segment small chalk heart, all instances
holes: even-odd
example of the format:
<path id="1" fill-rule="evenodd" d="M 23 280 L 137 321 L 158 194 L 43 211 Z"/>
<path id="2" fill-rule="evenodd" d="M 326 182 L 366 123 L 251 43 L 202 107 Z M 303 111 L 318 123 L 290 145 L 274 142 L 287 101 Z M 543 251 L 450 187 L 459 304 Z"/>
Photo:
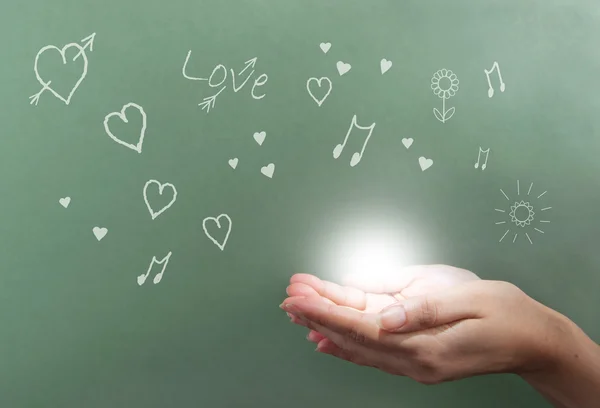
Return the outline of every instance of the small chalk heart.
<path id="1" fill-rule="evenodd" d="M 59 198 L 59 203 L 65 208 L 67 208 L 69 205 L 71 201 L 71 198 L 69 197 L 65 197 L 60 199 Z"/>
<path id="2" fill-rule="evenodd" d="M 392 62 L 384 58 L 380 62 L 380 67 L 382 75 L 386 73 L 392 66 Z"/>
<path id="3" fill-rule="evenodd" d="M 236 168 L 238 164 L 238 158 L 233 158 L 228 161 L 229 166 L 233 169 L 237 169 Z"/>
<path id="4" fill-rule="evenodd" d="M 403 145 L 408 149 L 409 149 L 411 145 L 412 145 L 414 141 L 413 138 L 403 138 L 402 141 Z"/>
<path id="5" fill-rule="evenodd" d="M 274 163 L 271 163 L 266 166 L 263 166 L 261 169 L 261 173 L 266 176 L 270 178 L 272 178 L 275 168 L 275 167 Z"/>
<path id="6" fill-rule="evenodd" d="M 321 50 L 326 54 L 329 50 L 331 47 L 331 43 L 329 42 L 324 42 L 326 43 L 321 43 L 320 46 Z"/>
<path id="7" fill-rule="evenodd" d="M 419 163 L 422 170 L 423 171 L 424 171 L 431 167 L 433 163 L 433 160 L 425 158 L 423 156 L 419 158 Z"/>
<path id="8" fill-rule="evenodd" d="M 340 76 L 341 76 L 347 73 L 351 69 L 351 65 L 347 63 L 341 62 L 343 61 L 338 61 L 336 65 Z"/>
<path id="9" fill-rule="evenodd" d="M 253 136 L 256 142 L 260 145 L 263 143 L 266 137 L 266 132 L 264 131 L 260 131 L 262 132 L 255 132 Z"/>
<path id="10" fill-rule="evenodd" d="M 93 229 L 93 233 L 98 241 L 99 241 L 105 237 L 108 231 L 107 228 L 101 227 L 94 227 Z"/>

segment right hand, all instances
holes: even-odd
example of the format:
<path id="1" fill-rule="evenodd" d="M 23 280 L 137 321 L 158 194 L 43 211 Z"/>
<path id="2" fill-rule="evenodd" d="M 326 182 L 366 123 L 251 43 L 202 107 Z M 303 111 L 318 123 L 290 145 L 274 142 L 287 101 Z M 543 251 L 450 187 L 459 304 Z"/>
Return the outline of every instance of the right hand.
<path id="1" fill-rule="evenodd" d="M 542 370 L 553 363 L 551 356 L 554 351 L 560 325 L 560 315 L 529 297 L 515 286 L 506 282 L 467 279 L 462 283 L 454 284 L 440 290 L 426 291 L 396 302 L 378 313 L 361 311 L 346 303 L 340 293 L 357 291 L 339 286 L 330 292 L 339 294 L 334 299 L 318 296 L 292 296 L 284 301 L 283 307 L 304 325 L 320 334 L 312 337 L 318 344 L 317 350 L 361 365 L 375 367 L 392 374 L 408 376 L 422 383 L 431 384 L 482 374 L 505 372 L 521 373 Z M 378 282 L 379 289 L 385 288 L 387 282 Z"/>

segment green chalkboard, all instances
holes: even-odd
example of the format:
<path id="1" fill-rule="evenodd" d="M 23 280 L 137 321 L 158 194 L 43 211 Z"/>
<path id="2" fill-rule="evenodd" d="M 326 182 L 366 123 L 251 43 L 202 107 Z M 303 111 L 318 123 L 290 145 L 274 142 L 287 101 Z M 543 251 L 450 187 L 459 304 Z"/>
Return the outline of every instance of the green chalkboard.
<path id="1" fill-rule="evenodd" d="M 4 407 L 391 407 L 547 407 L 547 403 L 514 375 L 487 376 L 431 387 L 319 355 L 279 308 L 289 276 L 303 271 L 334 280 L 354 265 L 347 256 L 378 239 L 393 243 L 399 263 L 447 263 L 473 270 L 483 278 L 512 281 L 535 298 L 569 316 L 595 339 L 599 339 L 600 235 L 600 126 L 598 121 L 600 6 L 597 1 L 343 0 L 170 0 L 70 0 L 4 1 L 0 15 L 2 45 L 0 139 L 2 270 L 0 277 L 0 405 Z"/>

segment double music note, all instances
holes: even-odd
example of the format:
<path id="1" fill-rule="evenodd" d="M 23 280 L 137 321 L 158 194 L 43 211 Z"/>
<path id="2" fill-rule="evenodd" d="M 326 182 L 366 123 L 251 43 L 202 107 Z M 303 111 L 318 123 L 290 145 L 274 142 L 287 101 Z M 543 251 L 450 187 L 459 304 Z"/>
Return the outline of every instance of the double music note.
<path id="1" fill-rule="evenodd" d="M 137 282 L 140 286 L 144 284 L 152 269 L 155 263 L 156 264 L 162 265 L 162 269 L 159 273 L 154 276 L 153 283 L 158 284 L 161 280 L 168 264 L 170 258 L 172 254 L 171 250 L 163 259 L 158 260 L 154 255 L 151 261 L 150 265 L 146 273 L 138 276 L 137 278 Z"/>
<path id="2" fill-rule="evenodd" d="M 488 158 L 489 156 L 490 148 L 486 149 L 488 150 L 483 150 L 480 146 L 479 149 L 477 161 L 474 166 L 475 169 L 478 169 L 480 165 L 480 159 L 482 152 L 485 156 L 485 162 L 481 165 L 481 169 L 482 171 L 486 169 L 487 165 Z"/>
<path id="3" fill-rule="evenodd" d="M 494 62 L 492 67 L 490 70 L 484 69 L 484 71 L 486 75 L 489 88 L 488 89 L 488 97 L 491 98 L 494 96 L 494 89 L 492 86 L 490 78 L 490 74 L 496 69 L 500 83 L 500 92 L 504 92 L 506 87 L 501 74 L 500 68 L 497 62 Z"/>
<path id="4" fill-rule="evenodd" d="M 350 126 L 342 143 L 337 145 L 333 151 L 333 155 L 334 159 L 339 158 L 347 142 L 352 130 L 354 127 L 361 130 L 368 130 L 369 132 L 361 149 L 360 152 L 355 152 L 352 156 L 350 162 L 350 166 L 353 167 L 357 165 L 360 161 L 366 148 L 367 144 L 371 137 L 376 124 L 377 123 L 373 123 L 369 126 L 361 126 L 357 124 L 357 115 L 354 115 Z"/>

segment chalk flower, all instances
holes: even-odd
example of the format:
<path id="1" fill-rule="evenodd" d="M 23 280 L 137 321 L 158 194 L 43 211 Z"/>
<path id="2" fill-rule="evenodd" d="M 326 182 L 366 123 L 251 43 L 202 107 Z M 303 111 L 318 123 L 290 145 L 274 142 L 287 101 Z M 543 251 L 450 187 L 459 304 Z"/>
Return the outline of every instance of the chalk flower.
<path id="1" fill-rule="evenodd" d="M 431 80 L 431 87 L 435 95 L 443 99 L 448 99 L 456 94 L 459 88 L 459 81 L 456 75 L 450 70 L 445 69 L 441 69 L 434 74 Z"/>

